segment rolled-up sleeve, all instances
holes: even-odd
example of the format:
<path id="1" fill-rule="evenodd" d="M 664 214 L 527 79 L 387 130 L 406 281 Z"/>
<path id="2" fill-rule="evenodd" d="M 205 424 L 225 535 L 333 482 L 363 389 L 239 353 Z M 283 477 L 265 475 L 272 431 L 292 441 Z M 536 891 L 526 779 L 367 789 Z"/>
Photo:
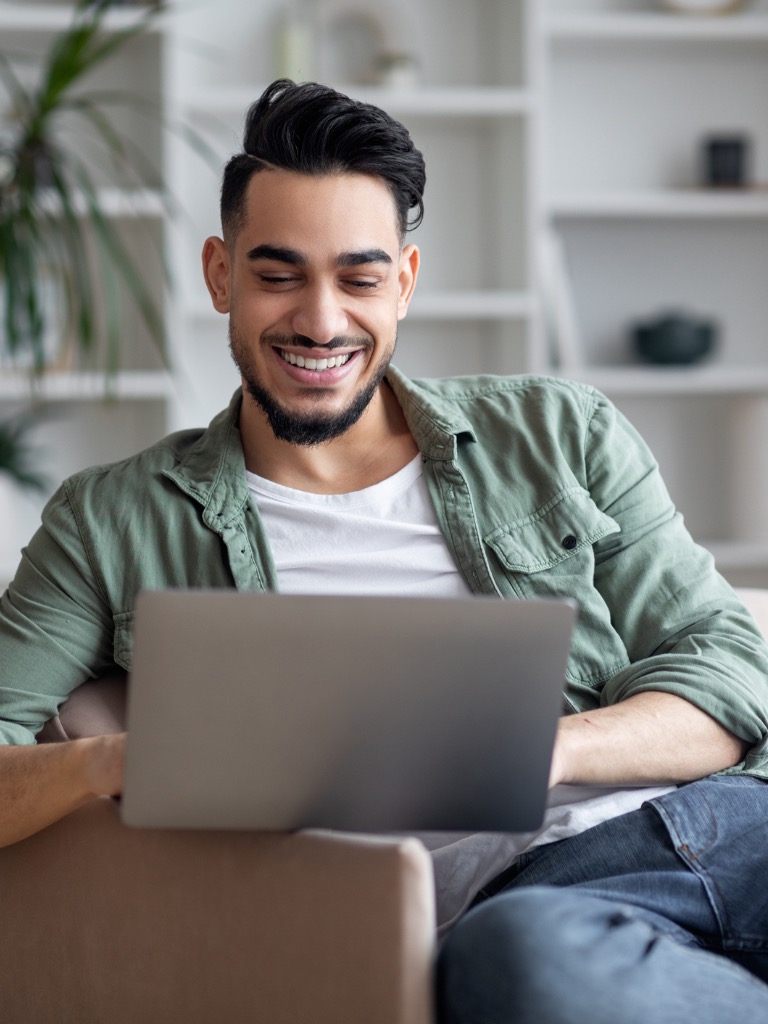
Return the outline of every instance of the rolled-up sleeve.
<path id="1" fill-rule="evenodd" d="M 595 583 L 610 610 L 612 623 L 623 640 L 631 663 L 605 683 L 601 696 L 603 704 L 611 704 L 643 691 L 664 691 L 685 698 L 753 746 L 744 767 L 763 773 L 768 769 L 768 648 L 756 624 L 724 579 L 715 570 L 711 554 L 692 540 L 664 485 L 654 458 L 635 430 L 609 402 L 598 400 L 588 428 L 586 458 L 590 492 L 599 507 L 619 524 L 621 530 L 596 543 Z"/>

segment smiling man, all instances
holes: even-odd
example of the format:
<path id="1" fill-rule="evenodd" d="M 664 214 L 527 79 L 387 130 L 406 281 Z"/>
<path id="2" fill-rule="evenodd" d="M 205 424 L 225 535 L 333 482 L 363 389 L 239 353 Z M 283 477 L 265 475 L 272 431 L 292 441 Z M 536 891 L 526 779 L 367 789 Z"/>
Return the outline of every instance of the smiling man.
<path id="1" fill-rule="evenodd" d="M 536 835 L 423 836 L 434 858 L 442 950 L 437 971 L 440 1024 L 664 1024 L 695 1019 L 699 1024 L 768 1019 L 768 650 L 752 619 L 683 526 L 644 443 L 610 403 L 589 386 L 536 377 L 409 381 L 390 364 L 416 283 L 420 256 L 406 233 L 423 216 L 424 163 L 404 127 L 376 108 L 319 85 L 279 81 L 270 86 L 249 112 L 242 150 L 225 167 L 221 198 L 223 237 L 205 241 L 202 267 L 214 307 L 229 318 L 230 348 L 243 380 L 230 405 L 205 429 L 178 432 L 126 461 L 77 474 L 52 497 L 0 610 L 0 845 L 24 838 L 98 794 L 118 794 L 122 784 L 124 736 L 35 746 L 36 733 L 76 686 L 116 665 L 130 669 L 133 606 L 141 588 L 227 587 L 325 594 L 493 595 L 500 599 L 561 596 L 577 601 L 579 614 L 552 763 L 550 804 Z"/>

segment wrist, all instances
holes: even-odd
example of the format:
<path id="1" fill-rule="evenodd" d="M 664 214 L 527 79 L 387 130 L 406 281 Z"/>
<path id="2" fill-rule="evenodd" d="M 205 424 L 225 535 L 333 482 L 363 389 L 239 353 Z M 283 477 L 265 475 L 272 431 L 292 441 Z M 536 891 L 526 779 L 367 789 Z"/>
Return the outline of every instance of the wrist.
<path id="1" fill-rule="evenodd" d="M 80 774 L 87 797 L 116 796 L 121 792 L 124 768 L 124 733 L 113 735 L 102 735 L 71 741 L 77 748 Z"/>

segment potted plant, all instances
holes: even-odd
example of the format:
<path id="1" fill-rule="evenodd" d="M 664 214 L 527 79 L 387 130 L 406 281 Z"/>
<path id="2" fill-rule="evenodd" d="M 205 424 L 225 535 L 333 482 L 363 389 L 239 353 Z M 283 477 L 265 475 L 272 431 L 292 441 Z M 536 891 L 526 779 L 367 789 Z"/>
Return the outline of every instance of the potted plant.
<path id="1" fill-rule="evenodd" d="M 105 26 L 105 20 L 118 0 L 76 0 L 71 24 L 55 37 L 36 70 L 36 83 L 30 87 L 19 73 L 17 60 L 0 51 L 0 85 L 7 94 L 6 112 L 0 116 L 0 349 L 13 362 L 41 371 L 46 363 L 46 336 L 68 337 L 81 355 L 91 353 L 98 338 L 106 345 L 106 371 L 111 374 L 119 366 L 119 288 L 131 297 L 159 351 L 164 351 L 163 321 L 156 294 L 152 294 L 113 221 L 105 211 L 90 167 L 74 147 L 65 145 L 62 118 L 70 130 L 74 119 L 96 141 L 109 164 L 124 170 L 136 155 L 116 127 L 111 109 L 116 102 L 140 104 L 138 97 L 88 90 L 83 80 L 145 29 L 160 8 L 158 4 L 144 5 L 124 27 Z"/>
<path id="2" fill-rule="evenodd" d="M 0 478 L 26 489 L 42 492 L 46 489 L 46 482 L 43 476 L 34 469 L 32 455 L 27 436 L 32 423 L 31 415 L 6 418 L 0 421 Z"/>

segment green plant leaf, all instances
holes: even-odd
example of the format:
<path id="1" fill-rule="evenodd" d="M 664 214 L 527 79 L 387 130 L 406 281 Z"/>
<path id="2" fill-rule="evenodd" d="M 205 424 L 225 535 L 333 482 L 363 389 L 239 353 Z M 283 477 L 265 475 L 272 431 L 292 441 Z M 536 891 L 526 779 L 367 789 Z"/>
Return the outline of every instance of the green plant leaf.
<path id="1" fill-rule="evenodd" d="M 3 278 L 5 347 L 13 356 L 30 351 L 36 371 L 45 369 L 45 328 L 56 314 L 46 306 L 43 294 L 46 273 L 59 283 L 65 335 L 73 333 L 82 352 L 89 352 L 102 328 L 106 345 L 107 377 L 118 369 L 121 328 L 119 282 L 123 282 L 165 363 L 166 355 L 164 323 L 161 309 L 121 239 L 120 232 L 101 207 L 97 191 L 82 158 L 58 147 L 55 130 L 60 115 L 67 110 L 81 118 L 113 167 L 135 175 L 137 182 L 160 179 L 154 170 L 150 177 L 141 149 L 116 129 L 105 108 L 118 100 L 135 108 L 149 106 L 141 97 L 104 91 L 89 93 L 81 88 L 86 75 L 147 29 L 160 7 L 145 7 L 128 26 L 117 28 L 104 25 L 115 0 L 78 0 L 70 27 L 56 36 L 42 64 L 37 89 L 27 90 L 6 55 L 0 55 L 0 81 L 10 96 L 19 130 L 13 146 L 4 153 L 13 163 L 13 177 L 8 187 L 0 183 L 0 274 Z"/>
<path id="2" fill-rule="evenodd" d="M 56 277 L 63 286 L 68 329 L 76 331 L 79 343 L 86 351 L 92 348 L 95 335 L 95 293 L 89 263 L 83 221 L 75 206 L 75 199 L 66 180 L 55 165 L 52 169 L 54 193 L 61 205 L 61 216 L 51 212 L 48 219 L 50 240 L 52 244 L 51 255 Z"/>
<path id="3" fill-rule="evenodd" d="M 0 53 L 0 79 L 10 95 L 12 104 L 20 115 L 31 108 L 32 101 L 30 95 L 16 74 L 11 61 L 5 54 Z"/>
<path id="4" fill-rule="evenodd" d="M 82 168 L 76 167 L 75 172 L 82 188 L 90 219 L 97 240 L 100 244 L 103 258 L 111 262 L 127 286 L 140 312 L 163 363 L 167 366 L 167 352 L 165 342 L 165 330 L 162 316 L 135 264 L 126 249 L 119 235 L 101 209 L 96 192 L 89 178 Z"/>
<path id="5" fill-rule="evenodd" d="M 35 423 L 36 416 L 30 414 L 0 420 L 0 473 L 5 473 L 22 487 L 42 492 L 48 488 L 48 482 L 45 476 L 32 468 L 33 452 L 27 437 L 29 431 Z"/>
<path id="6" fill-rule="evenodd" d="M 133 39 L 143 33 L 158 12 L 158 8 L 146 8 L 132 25 L 107 33 L 103 31 L 103 23 L 114 5 L 112 0 L 106 2 L 85 3 L 78 6 L 72 26 L 56 38 L 49 52 L 48 70 L 39 94 L 41 109 L 50 109 L 56 106 L 62 94 L 69 89 L 80 79 Z"/>

